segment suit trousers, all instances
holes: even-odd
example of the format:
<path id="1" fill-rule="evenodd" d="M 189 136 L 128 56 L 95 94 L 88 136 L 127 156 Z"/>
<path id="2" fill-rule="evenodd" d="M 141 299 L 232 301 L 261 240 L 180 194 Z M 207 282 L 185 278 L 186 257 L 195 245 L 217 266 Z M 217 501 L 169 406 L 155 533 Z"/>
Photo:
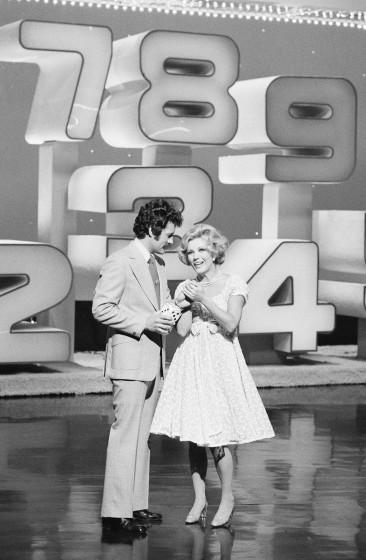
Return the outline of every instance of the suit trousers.
<path id="1" fill-rule="evenodd" d="M 160 375 L 160 370 L 152 381 L 141 381 L 112 379 L 113 387 L 113 403 L 115 418 L 110 430 L 107 453 L 101 516 L 106 517 L 133 517 L 133 511 L 148 508 L 150 453 L 148 441 L 152 419 L 157 404 Z"/>

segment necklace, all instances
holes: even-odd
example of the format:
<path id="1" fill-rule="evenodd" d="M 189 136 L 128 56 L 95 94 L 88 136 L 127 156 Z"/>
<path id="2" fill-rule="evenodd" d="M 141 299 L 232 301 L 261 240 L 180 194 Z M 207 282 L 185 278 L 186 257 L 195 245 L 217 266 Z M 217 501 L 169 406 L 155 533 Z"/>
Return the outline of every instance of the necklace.
<path id="1" fill-rule="evenodd" d="M 206 281 L 199 281 L 200 285 L 203 286 L 207 286 L 215 283 L 217 279 L 221 277 L 223 273 L 219 272 L 210 280 Z"/>

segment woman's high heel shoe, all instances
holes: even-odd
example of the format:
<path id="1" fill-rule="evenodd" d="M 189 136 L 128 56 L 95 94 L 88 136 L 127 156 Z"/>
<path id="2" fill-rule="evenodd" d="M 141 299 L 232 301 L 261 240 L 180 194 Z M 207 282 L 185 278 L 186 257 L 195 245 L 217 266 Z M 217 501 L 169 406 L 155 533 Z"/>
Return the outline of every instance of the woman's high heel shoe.
<path id="1" fill-rule="evenodd" d="M 204 524 L 206 522 L 207 514 L 208 502 L 207 504 L 207 500 L 203 508 L 199 514 L 195 516 L 190 512 L 187 517 L 185 521 L 185 524 L 190 525 L 195 524 L 201 522 Z"/>
<path id="2" fill-rule="evenodd" d="M 232 519 L 234 511 L 234 505 L 228 517 L 223 519 L 222 516 L 215 516 L 211 524 L 211 528 L 222 528 L 229 529 L 231 526 Z"/>

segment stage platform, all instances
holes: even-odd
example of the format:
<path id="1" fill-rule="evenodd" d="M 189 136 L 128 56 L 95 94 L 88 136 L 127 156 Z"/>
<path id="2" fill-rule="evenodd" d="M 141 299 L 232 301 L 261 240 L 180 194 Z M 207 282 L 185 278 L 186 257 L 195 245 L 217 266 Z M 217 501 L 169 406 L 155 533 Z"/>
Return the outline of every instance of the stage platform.
<path id="1" fill-rule="evenodd" d="M 163 524 L 150 527 L 147 538 L 133 541 L 128 539 L 112 542 L 103 538 L 99 516 L 103 481 L 106 445 L 112 414 L 111 395 L 17 398 L 0 399 L 0 560 L 331 560 L 365 560 L 366 554 L 366 386 L 354 385 L 328 387 L 275 388 L 259 389 L 276 434 L 274 438 L 233 448 L 236 505 L 231 529 L 212 530 L 209 525 L 218 506 L 220 493 L 217 475 L 210 456 L 207 483 L 207 494 L 209 505 L 207 526 L 185 526 L 184 521 L 193 500 L 186 444 L 165 437 L 153 436 L 151 444 L 150 508 L 163 514 Z"/>
<path id="2" fill-rule="evenodd" d="M 102 394 L 111 392 L 111 382 L 103 377 L 103 352 L 83 352 L 75 354 L 73 362 L 65 362 L 38 364 L 0 364 L 0 397 L 18 397 L 27 396 L 60 395 Z M 366 360 L 357 359 L 357 346 L 320 346 L 317 352 L 312 352 L 287 359 L 285 363 L 278 365 L 257 365 L 249 366 L 258 387 L 263 388 L 313 386 L 332 385 L 351 385 L 366 384 Z"/>

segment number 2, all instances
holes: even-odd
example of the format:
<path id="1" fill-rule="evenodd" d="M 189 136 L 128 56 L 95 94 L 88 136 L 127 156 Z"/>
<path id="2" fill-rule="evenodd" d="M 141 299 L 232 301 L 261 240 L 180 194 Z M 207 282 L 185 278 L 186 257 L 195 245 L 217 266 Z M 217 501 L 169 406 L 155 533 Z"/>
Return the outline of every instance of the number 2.
<path id="1" fill-rule="evenodd" d="M 0 241 L 0 354 L 2 363 L 23 362 L 62 361 L 69 359 L 70 349 L 70 336 L 68 332 L 50 326 L 36 327 L 16 325 L 21 321 L 28 317 L 54 306 L 62 301 L 67 295 L 70 289 L 72 281 L 72 269 L 69 261 L 62 252 L 52 246 L 39 243 L 14 241 Z"/>

